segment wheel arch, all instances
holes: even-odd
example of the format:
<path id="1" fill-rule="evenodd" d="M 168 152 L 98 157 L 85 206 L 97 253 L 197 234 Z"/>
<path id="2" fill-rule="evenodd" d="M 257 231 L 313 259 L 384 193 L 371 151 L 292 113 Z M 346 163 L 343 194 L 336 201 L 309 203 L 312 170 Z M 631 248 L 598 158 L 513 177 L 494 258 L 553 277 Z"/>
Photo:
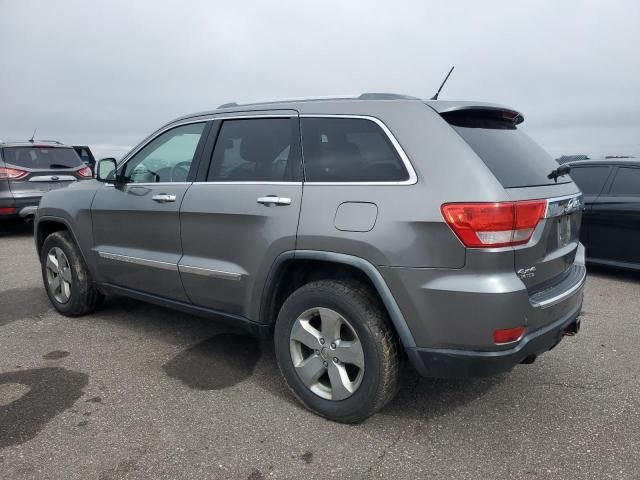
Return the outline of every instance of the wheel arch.
<path id="1" fill-rule="evenodd" d="M 280 307 L 288 295 L 296 288 L 314 278 L 326 278 L 328 272 L 339 279 L 339 273 L 349 272 L 372 286 L 380 298 L 389 316 L 400 341 L 406 351 L 415 348 L 415 342 L 402 313 L 389 288 L 378 270 L 368 261 L 360 257 L 336 252 L 308 250 L 297 250 L 283 253 L 277 257 L 269 272 L 262 292 L 258 316 L 260 323 L 273 325 Z M 301 274 L 303 279 L 298 278 Z"/>

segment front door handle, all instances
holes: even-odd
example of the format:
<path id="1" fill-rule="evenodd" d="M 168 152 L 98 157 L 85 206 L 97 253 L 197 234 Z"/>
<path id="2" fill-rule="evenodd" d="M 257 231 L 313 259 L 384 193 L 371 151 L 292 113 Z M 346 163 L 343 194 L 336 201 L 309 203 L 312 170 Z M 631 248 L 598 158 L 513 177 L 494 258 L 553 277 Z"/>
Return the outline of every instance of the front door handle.
<path id="1" fill-rule="evenodd" d="M 269 195 L 271 196 L 258 197 L 257 202 L 266 206 L 276 205 L 280 206 L 291 205 L 291 199 L 284 197 L 280 197 L 273 195 Z"/>
<path id="2" fill-rule="evenodd" d="M 152 196 L 152 200 L 161 203 L 174 202 L 176 199 L 176 195 L 164 194 L 159 194 Z"/>

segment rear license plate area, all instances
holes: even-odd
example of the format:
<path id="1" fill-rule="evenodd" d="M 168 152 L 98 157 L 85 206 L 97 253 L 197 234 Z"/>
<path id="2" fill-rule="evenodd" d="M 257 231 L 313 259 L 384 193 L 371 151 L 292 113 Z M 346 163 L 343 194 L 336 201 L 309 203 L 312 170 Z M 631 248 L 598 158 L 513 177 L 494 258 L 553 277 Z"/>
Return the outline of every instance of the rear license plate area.
<path id="1" fill-rule="evenodd" d="M 571 241 L 572 235 L 572 224 L 570 215 L 564 215 L 557 218 L 557 239 L 558 247 L 562 247 L 566 245 Z"/>

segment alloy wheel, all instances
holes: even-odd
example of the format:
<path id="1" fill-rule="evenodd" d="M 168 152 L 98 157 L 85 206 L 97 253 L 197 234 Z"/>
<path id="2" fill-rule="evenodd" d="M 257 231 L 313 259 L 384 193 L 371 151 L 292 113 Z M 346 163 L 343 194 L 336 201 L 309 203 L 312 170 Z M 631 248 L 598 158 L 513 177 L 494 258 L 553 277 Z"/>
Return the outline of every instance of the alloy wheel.
<path id="1" fill-rule="evenodd" d="M 320 307 L 316 307 L 304 311 L 293 324 L 290 335 L 290 353 L 295 370 L 302 381 L 316 395 L 329 400 L 343 400 L 353 395 L 362 382 L 365 366 L 364 354 L 362 345 L 354 329 L 344 317 L 332 309 Z"/>
<path id="2" fill-rule="evenodd" d="M 58 247 L 53 247 L 46 256 L 46 274 L 49 290 L 57 302 L 63 304 L 69 301 L 71 294 L 71 287 L 72 281 L 71 268 L 68 260 L 63 250 Z"/>

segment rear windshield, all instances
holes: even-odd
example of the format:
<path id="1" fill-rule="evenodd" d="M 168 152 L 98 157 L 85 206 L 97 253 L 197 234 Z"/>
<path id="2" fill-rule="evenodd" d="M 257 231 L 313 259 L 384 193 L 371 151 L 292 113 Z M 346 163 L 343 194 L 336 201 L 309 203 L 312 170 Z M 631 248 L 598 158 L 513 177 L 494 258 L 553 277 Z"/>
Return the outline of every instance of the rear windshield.
<path id="1" fill-rule="evenodd" d="M 73 148 L 45 147 L 5 147 L 3 154 L 5 163 L 15 166 L 32 169 L 65 169 L 74 168 L 84 165 Z"/>
<path id="2" fill-rule="evenodd" d="M 548 174 L 558 167 L 558 163 L 544 150 L 509 121 L 479 118 L 475 115 L 471 118 L 460 115 L 450 116 L 442 115 L 483 161 L 504 188 L 513 188 L 557 184 L 553 180 L 548 178 Z M 558 177 L 558 184 L 571 182 L 569 177 Z"/>

